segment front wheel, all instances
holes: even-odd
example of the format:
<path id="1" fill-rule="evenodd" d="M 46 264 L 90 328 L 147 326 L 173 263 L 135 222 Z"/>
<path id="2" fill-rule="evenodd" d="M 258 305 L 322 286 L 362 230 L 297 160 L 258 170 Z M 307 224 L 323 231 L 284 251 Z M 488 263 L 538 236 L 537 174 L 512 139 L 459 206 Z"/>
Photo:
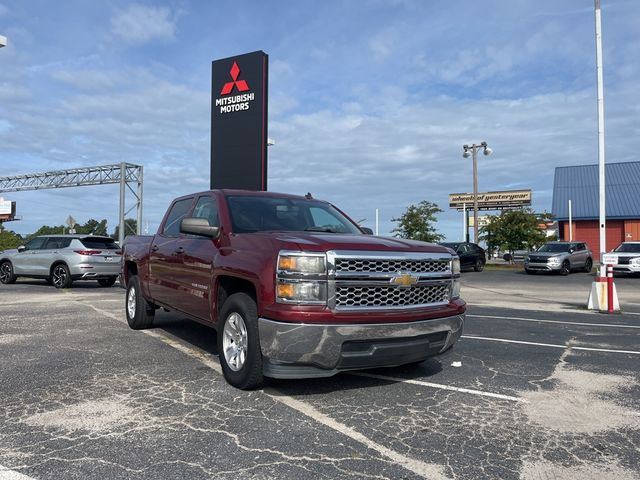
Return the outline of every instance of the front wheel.
<path id="1" fill-rule="evenodd" d="M 590 258 L 586 260 L 584 270 L 586 273 L 590 273 L 591 272 L 593 263 L 591 259 Z"/>
<path id="2" fill-rule="evenodd" d="M 5 284 L 11 284 L 15 283 L 16 279 L 16 275 L 14 274 L 12 265 L 10 261 L 5 261 L 0 264 L 0 283 Z"/>
<path id="3" fill-rule="evenodd" d="M 564 276 L 569 275 L 569 274 L 571 270 L 570 264 L 568 260 L 565 260 L 562 265 L 560 272 L 560 274 Z"/>
<path id="4" fill-rule="evenodd" d="M 68 267 L 64 264 L 57 264 L 52 270 L 50 279 L 53 286 L 59 289 L 64 288 L 68 288 L 71 286 L 72 280 L 70 272 Z"/>
<path id="5" fill-rule="evenodd" d="M 144 298 L 141 290 L 139 278 L 136 276 L 132 276 L 128 283 L 125 306 L 127 322 L 130 328 L 137 330 L 149 328 L 153 322 L 155 314 L 155 308 Z"/>
<path id="6" fill-rule="evenodd" d="M 114 285 L 117 279 L 117 277 L 115 276 L 114 276 L 102 279 L 98 279 L 98 284 L 103 287 L 110 287 Z"/>
<path id="7" fill-rule="evenodd" d="M 536 271 L 529 269 L 525 268 L 525 272 L 530 275 L 532 275 L 536 274 Z"/>
<path id="8" fill-rule="evenodd" d="M 260 350 L 256 301 L 246 293 L 235 293 L 227 298 L 221 309 L 217 335 L 217 343 L 220 361 L 224 376 L 228 383 L 237 388 L 244 390 L 259 388 L 263 382 L 263 376 L 262 355 Z"/>

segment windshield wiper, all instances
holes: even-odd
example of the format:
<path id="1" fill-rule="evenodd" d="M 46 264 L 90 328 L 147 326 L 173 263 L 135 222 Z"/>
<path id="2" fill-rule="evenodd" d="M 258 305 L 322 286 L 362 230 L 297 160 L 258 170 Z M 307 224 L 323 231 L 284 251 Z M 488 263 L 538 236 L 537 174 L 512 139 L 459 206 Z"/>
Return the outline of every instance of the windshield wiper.
<path id="1" fill-rule="evenodd" d="M 322 226 L 311 226 L 304 229 L 304 231 L 320 232 L 333 233 L 339 233 L 331 228 Z"/>

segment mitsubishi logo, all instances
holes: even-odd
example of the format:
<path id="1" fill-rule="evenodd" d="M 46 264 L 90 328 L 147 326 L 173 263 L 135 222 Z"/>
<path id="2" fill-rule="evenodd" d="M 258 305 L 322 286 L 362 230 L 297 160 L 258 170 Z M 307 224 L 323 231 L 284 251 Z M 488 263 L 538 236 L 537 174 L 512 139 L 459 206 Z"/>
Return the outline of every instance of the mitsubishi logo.
<path id="1" fill-rule="evenodd" d="M 416 284 L 418 281 L 418 277 L 408 274 L 399 274 L 391 279 L 390 282 L 393 286 L 394 285 L 401 287 L 409 287 Z"/>
<path id="2" fill-rule="evenodd" d="M 238 80 L 240 70 L 236 62 L 234 62 L 230 70 L 230 74 L 233 81 L 225 83 L 221 91 L 220 95 L 226 95 L 232 93 L 234 86 L 236 87 L 239 92 L 249 91 L 249 86 L 245 80 Z"/>

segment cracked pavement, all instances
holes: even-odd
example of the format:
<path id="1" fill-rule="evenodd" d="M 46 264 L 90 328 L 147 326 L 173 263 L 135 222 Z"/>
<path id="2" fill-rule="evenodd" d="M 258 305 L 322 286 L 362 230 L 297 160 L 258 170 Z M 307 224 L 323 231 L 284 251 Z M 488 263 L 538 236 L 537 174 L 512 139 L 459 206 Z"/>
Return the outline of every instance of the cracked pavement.
<path id="1" fill-rule="evenodd" d="M 229 386 L 220 375 L 215 348 L 215 332 L 170 313 L 158 313 L 156 327 L 146 333 L 129 330 L 124 319 L 124 290 L 82 283 L 62 292 L 35 280 L 0 286 L 0 400 L 3 409 L 0 427 L 0 479 L 147 478 L 294 478 L 565 479 L 640 479 L 640 314 L 603 315 L 581 311 L 575 300 L 567 302 L 563 290 L 588 292 L 590 279 L 585 275 L 562 277 L 525 276 L 509 271 L 463 274 L 463 294 L 470 302 L 464 336 L 451 354 L 416 365 L 343 374 L 327 379 L 272 381 L 262 390 L 244 393 Z M 624 310 L 640 312 L 640 278 L 617 280 Z M 510 305 L 509 290 L 530 292 L 525 301 Z M 535 310 L 528 306 L 543 290 L 547 303 Z M 502 343 L 496 339 L 527 343 Z"/>

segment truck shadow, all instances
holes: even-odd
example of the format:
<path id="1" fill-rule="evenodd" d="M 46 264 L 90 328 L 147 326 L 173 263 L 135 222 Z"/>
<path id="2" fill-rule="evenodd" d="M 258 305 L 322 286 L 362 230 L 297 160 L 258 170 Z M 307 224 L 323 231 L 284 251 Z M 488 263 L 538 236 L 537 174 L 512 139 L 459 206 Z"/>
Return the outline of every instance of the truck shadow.
<path id="1" fill-rule="evenodd" d="M 430 358 L 421 363 L 401 366 L 344 372 L 331 377 L 286 380 L 282 379 L 268 379 L 265 385 L 270 394 L 281 395 L 323 395 L 337 391 L 352 390 L 374 387 L 401 382 L 405 380 L 418 379 L 424 380 L 443 371 L 441 362 L 436 358 Z M 211 328 L 193 321 L 173 312 L 157 311 L 154 323 L 154 328 L 159 329 L 180 340 L 213 355 L 218 355 L 215 330 Z"/>

